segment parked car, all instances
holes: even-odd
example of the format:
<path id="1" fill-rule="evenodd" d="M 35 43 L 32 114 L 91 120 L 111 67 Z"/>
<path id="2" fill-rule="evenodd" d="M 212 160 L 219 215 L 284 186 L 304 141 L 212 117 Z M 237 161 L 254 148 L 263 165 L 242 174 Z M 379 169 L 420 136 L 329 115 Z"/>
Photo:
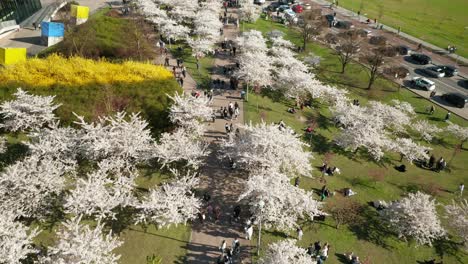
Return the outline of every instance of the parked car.
<path id="1" fill-rule="evenodd" d="M 302 13 L 303 11 L 303 6 L 298 4 L 293 6 L 292 5 L 292 10 L 296 13 Z"/>
<path id="2" fill-rule="evenodd" d="M 284 5 L 294 4 L 298 2 L 297 0 L 279 0 L 278 2 Z"/>
<path id="3" fill-rule="evenodd" d="M 284 10 L 285 19 L 289 21 L 291 23 L 297 23 L 298 19 L 295 12 L 291 9 L 286 9 L 288 10 Z"/>
<path id="4" fill-rule="evenodd" d="M 456 67 L 448 65 L 444 65 L 440 66 L 445 74 L 445 77 L 450 77 L 459 75 L 458 74 L 458 69 Z"/>
<path id="5" fill-rule="evenodd" d="M 261 5 L 265 3 L 265 0 L 254 0 L 254 4 L 256 4 Z"/>
<path id="6" fill-rule="evenodd" d="M 423 72 L 428 75 L 435 78 L 441 78 L 445 76 L 445 72 L 444 72 L 442 67 L 438 66 L 432 66 L 423 69 Z"/>
<path id="7" fill-rule="evenodd" d="M 420 77 L 415 77 L 411 80 L 411 84 L 415 87 L 423 88 L 424 89 L 428 91 L 432 91 L 435 90 L 435 83 L 432 81 L 428 79 Z"/>
<path id="8" fill-rule="evenodd" d="M 272 2 L 272 3 L 264 9 L 267 11 L 274 12 L 278 10 L 278 9 L 281 4 L 278 2 Z"/>
<path id="9" fill-rule="evenodd" d="M 411 50 L 408 46 L 402 45 L 398 46 L 396 47 L 398 48 L 396 48 L 399 54 L 402 55 L 410 55 L 411 51 Z"/>
<path id="10" fill-rule="evenodd" d="M 467 105 L 468 101 L 468 96 L 464 95 L 460 93 L 447 93 L 449 94 L 444 94 L 442 95 L 442 99 L 453 105 L 457 106 L 455 107 L 463 108 Z"/>
<path id="11" fill-rule="evenodd" d="M 288 9 L 290 9 L 289 5 L 281 5 L 278 7 L 278 11 L 281 12 L 283 12 Z"/>
<path id="12" fill-rule="evenodd" d="M 417 53 L 413 53 L 410 55 L 412 59 L 413 60 L 418 63 L 423 65 L 430 64 L 432 61 L 430 57 L 424 54 Z"/>
<path id="13" fill-rule="evenodd" d="M 349 21 L 338 21 L 335 25 L 335 27 L 345 29 L 350 29 L 354 28 L 354 25 Z"/>

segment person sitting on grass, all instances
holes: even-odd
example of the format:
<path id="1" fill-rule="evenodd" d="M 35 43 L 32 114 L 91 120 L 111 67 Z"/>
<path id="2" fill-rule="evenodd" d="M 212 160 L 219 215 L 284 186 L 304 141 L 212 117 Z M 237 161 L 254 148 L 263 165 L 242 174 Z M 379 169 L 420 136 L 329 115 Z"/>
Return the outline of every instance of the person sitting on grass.
<path id="1" fill-rule="evenodd" d="M 288 110 L 287 111 L 292 114 L 295 114 L 297 112 L 295 108 L 288 108 Z"/>
<path id="2" fill-rule="evenodd" d="M 344 191 L 345 198 L 346 197 L 352 196 L 358 194 L 355 192 L 350 188 L 345 188 Z"/>

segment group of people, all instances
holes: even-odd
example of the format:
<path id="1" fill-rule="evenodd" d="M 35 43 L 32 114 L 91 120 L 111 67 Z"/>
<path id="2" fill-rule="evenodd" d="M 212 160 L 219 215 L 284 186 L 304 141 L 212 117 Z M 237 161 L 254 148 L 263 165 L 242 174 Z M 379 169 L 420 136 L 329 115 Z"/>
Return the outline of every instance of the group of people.
<path id="1" fill-rule="evenodd" d="M 436 159 L 434 155 L 431 155 L 429 159 L 426 164 L 426 167 L 437 172 L 443 171 L 447 166 L 447 162 L 445 161 L 443 157 L 440 157 L 436 163 Z"/>
<path id="2" fill-rule="evenodd" d="M 315 258 L 318 264 L 319 263 L 324 263 L 324 261 L 328 259 L 329 251 L 330 247 L 329 243 L 325 242 L 322 247 L 322 245 L 320 241 L 316 241 L 315 243 L 311 244 L 310 245 L 307 249 L 307 252 L 310 256 Z"/>
<path id="3" fill-rule="evenodd" d="M 332 176 L 336 173 L 337 174 L 341 174 L 341 172 L 339 168 L 335 167 L 328 166 L 327 163 L 323 163 L 323 164 L 320 168 L 322 175 Z"/>
<path id="4" fill-rule="evenodd" d="M 228 249 L 226 240 L 223 240 L 219 248 L 221 252 L 221 256 L 219 257 L 218 262 L 220 264 L 228 264 L 226 263 L 232 264 L 233 262 L 233 257 L 238 254 L 240 253 L 240 243 L 238 239 L 239 238 L 235 238 L 232 243 L 232 246 Z"/>
<path id="5" fill-rule="evenodd" d="M 240 108 L 238 103 L 236 101 L 234 104 L 231 102 L 230 101 L 227 107 L 221 107 L 220 110 L 222 117 L 227 120 L 233 120 L 231 119 L 237 120 L 237 119 L 240 114 Z M 227 134 L 229 132 L 232 132 L 232 128 L 230 131 L 226 130 Z"/>

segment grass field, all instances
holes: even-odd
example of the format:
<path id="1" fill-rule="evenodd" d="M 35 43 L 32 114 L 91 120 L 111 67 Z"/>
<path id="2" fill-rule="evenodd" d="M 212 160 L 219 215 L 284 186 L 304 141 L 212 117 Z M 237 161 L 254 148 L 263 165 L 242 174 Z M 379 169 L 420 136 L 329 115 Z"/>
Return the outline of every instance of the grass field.
<path id="1" fill-rule="evenodd" d="M 392 166 L 400 164 L 398 155 L 394 153 L 387 153 L 385 163 L 375 163 L 362 156 L 344 152 L 335 147 L 332 141 L 338 131 L 333 124 L 328 106 L 315 102 L 313 108 L 293 114 L 287 112 L 288 107 L 293 107 L 295 103 L 267 92 L 261 95 L 250 94 L 248 103 L 244 105 L 246 122 L 258 122 L 262 119 L 268 122 L 277 122 L 282 120 L 301 135 L 310 122 L 316 122 L 319 126 L 313 138 L 303 138 L 309 144 L 315 158 L 312 162 L 313 167 L 319 167 L 325 158 L 329 159 L 328 163 L 341 169 L 342 175 L 332 177 L 326 176 L 326 183 L 330 190 L 339 190 L 349 186 L 359 194 L 350 198 L 365 206 L 361 222 L 348 226 L 342 226 L 339 230 L 335 229 L 333 219 L 329 218 L 323 223 L 312 224 L 304 223 L 304 238 L 298 244 L 305 247 L 318 240 L 331 243 L 332 247 L 327 263 L 345 263 L 342 253 L 353 251 L 363 259 L 367 259 L 372 263 L 409 263 L 443 257 L 444 263 L 467 263 L 468 255 L 461 250 L 459 244 L 448 241 L 438 241 L 433 248 L 424 246 L 416 247 L 412 242 L 408 243 L 401 241 L 377 221 L 378 213 L 366 203 L 378 199 L 387 201 L 400 198 L 404 193 L 417 190 L 434 193 L 440 203 L 446 203 L 456 197 L 454 193 L 461 182 L 468 182 L 468 166 L 466 162 L 468 158 L 467 146 L 452 159 L 451 166 L 452 172 L 432 172 L 404 162 L 408 169 L 406 173 L 399 173 Z M 387 102 L 394 99 L 410 102 L 415 108 L 418 119 L 425 119 L 439 126 L 446 126 L 442 121 L 446 111 L 436 106 L 435 115 L 431 116 L 424 113 L 425 108 L 429 105 L 428 101 L 405 89 L 398 90 L 396 84 L 381 78 L 370 91 L 365 89 L 368 77 L 361 64 L 352 63 L 345 74 L 339 74 L 340 64 L 332 50 L 314 43 L 309 43 L 307 49 L 301 56 L 307 56 L 311 52 L 322 57 L 321 67 L 316 72 L 318 78 L 323 81 L 348 90 L 351 98 L 355 98 L 364 103 L 371 99 Z M 283 31 L 286 38 L 300 45 L 299 35 L 285 26 L 260 19 L 254 24 L 244 24 L 244 30 L 256 29 L 265 33 L 274 29 Z M 456 140 L 445 136 L 435 144 L 430 144 L 436 157 L 444 156 L 449 161 L 453 155 Z M 325 182 L 319 180 L 321 173 L 316 169 L 313 174 L 316 179 L 302 178 L 300 187 L 309 190 L 319 190 Z M 263 251 L 270 242 L 286 238 L 287 234 L 267 229 L 262 236 Z M 467 127 L 468 122 L 455 116 L 451 121 Z M 382 178 L 377 180 L 370 175 L 381 174 Z M 325 200 L 334 202 L 338 197 Z M 291 236 L 295 238 L 295 232 L 291 231 Z M 453 241 L 460 241 L 456 237 Z"/>
<path id="2" fill-rule="evenodd" d="M 339 5 L 356 12 L 362 7 L 361 13 L 372 19 L 381 17 L 381 22 L 395 28 L 401 27 L 401 31 L 443 48 L 445 48 L 449 45 L 455 45 L 458 49 L 458 54 L 466 58 L 468 58 L 468 24 L 468 1 L 464 0 L 453 0 L 451 1 L 439 0 L 344 0 L 339 0 Z"/>

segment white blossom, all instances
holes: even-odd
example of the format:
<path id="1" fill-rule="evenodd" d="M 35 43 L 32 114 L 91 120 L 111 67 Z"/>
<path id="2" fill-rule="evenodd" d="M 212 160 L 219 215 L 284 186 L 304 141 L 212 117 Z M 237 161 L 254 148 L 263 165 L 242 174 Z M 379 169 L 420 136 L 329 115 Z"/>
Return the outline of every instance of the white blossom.
<path id="1" fill-rule="evenodd" d="M 266 41 L 263 36 L 261 32 L 256 30 L 251 30 L 242 33 L 242 36 L 236 38 L 236 42 L 238 46 L 242 48 L 243 52 L 267 52 L 268 48 L 267 49 Z"/>
<path id="2" fill-rule="evenodd" d="M 390 101 L 393 105 L 393 107 L 394 107 L 404 112 L 405 112 L 410 115 L 414 115 L 415 113 L 415 111 L 413 107 L 410 103 L 394 99 Z"/>
<path id="3" fill-rule="evenodd" d="M 20 222 L 16 221 L 16 214 L 8 210 L 2 210 L 0 217 L 0 263 L 20 263 L 20 260 L 26 259 L 27 255 L 39 252 L 30 245 L 33 243 L 33 238 L 40 233 L 37 228 L 30 231 L 28 227 L 27 227 Z"/>
<path id="4" fill-rule="evenodd" d="M 297 221 L 307 216 L 311 218 L 315 216 L 324 214 L 320 209 L 321 203 L 313 199 L 313 192 L 307 192 L 290 184 L 290 180 L 286 175 L 274 170 L 266 170 L 257 174 L 250 176 L 245 186 L 245 190 L 241 195 L 238 200 L 245 200 L 249 201 L 251 208 L 251 212 L 268 227 L 273 227 L 279 230 L 289 230 L 297 226 Z M 262 209 L 257 206 L 261 200 L 265 203 Z"/>
<path id="5" fill-rule="evenodd" d="M 58 243 L 54 246 L 49 247 L 47 256 L 40 259 L 40 263 L 49 264 L 68 264 L 72 263 L 87 264 L 103 263 L 110 264 L 117 264 L 120 256 L 112 252 L 124 243 L 113 237 L 111 231 L 104 235 L 104 224 L 98 222 L 95 228 L 93 229 L 86 225 L 80 224 L 81 218 L 83 216 L 76 216 L 62 224 L 64 226 L 57 232 L 57 236 L 59 239 Z"/>
<path id="6" fill-rule="evenodd" d="M 76 188 L 72 190 L 66 199 L 65 206 L 67 213 L 72 213 L 76 215 L 82 214 L 90 216 L 95 216 L 99 218 L 115 218 L 115 213 L 114 209 L 118 207 L 124 207 L 133 205 L 136 199 L 132 193 L 136 186 L 134 181 L 137 176 L 135 169 L 130 167 L 125 161 L 116 159 L 102 161 L 98 164 L 99 170 L 92 172 L 87 175 L 86 179 L 81 178 L 77 179 Z"/>
<path id="7" fill-rule="evenodd" d="M 243 132 L 239 137 L 232 137 L 227 141 L 224 142 L 225 151 L 226 155 L 231 157 L 237 163 L 242 164 L 242 167 L 252 172 L 257 172 L 264 169 L 277 170 L 287 173 L 297 173 L 305 176 L 309 176 L 312 169 L 310 162 L 312 154 L 304 149 L 306 145 L 298 136 L 294 135 L 289 131 L 273 124 L 268 125 L 263 122 L 256 125 L 251 124 L 242 126 Z"/>
<path id="8" fill-rule="evenodd" d="M 162 34 L 171 39 L 177 40 L 184 39 L 188 36 L 190 32 L 190 28 L 186 26 L 178 24 L 175 20 L 168 19 L 162 24 L 160 29 Z"/>
<path id="9" fill-rule="evenodd" d="M 441 225 L 440 221 L 437 215 L 435 200 L 428 195 L 420 192 L 415 193 L 409 193 L 408 196 L 400 200 L 389 204 L 389 207 L 383 211 L 384 220 L 385 218 L 400 236 L 398 237 L 413 237 L 418 244 L 427 244 L 431 246 L 433 240 L 438 239 L 445 236 L 445 232 Z"/>
<path id="10" fill-rule="evenodd" d="M 445 130 L 453 135 L 463 143 L 464 142 L 467 140 L 468 140 L 468 127 L 462 127 L 453 123 L 449 122 L 449 124 Z"/>
<path id="11" fill-rule="evenodd" d="M 242 79 L 251 85 L 269 85 L 271 82 L 271 76 L 272 66 L 270 62 L 270 59 L 265 52 L 244 52 L 239 56 L 239 60 L 240 68 L 235 73 L 236 76 Z"/>
<path id="12" fill-rule="evenodd" d="M 240 20 L 250 22 L 255 22 L 260 16 L 261 10 L 259 6 L 254 4 L 253 1 L 247 0 L 240 0 L 240 4 L 241 6 L 239 9 L 239 14 Z"/>
<path id="13" fill-rule="evenodd" d="M 296 240 L 288 239 L 284 240 L 270 244 L 264 256 L 259 261 L 260 264 L 316 264 L 317 262 L 313 260 L 309 254 L 307 254 L 307 250 L 299 247 L 295 245 Z"/>
<path id="14" fill-rule="evenodd" d="M 412 140 L 409 138 L 397 138 L 393 143 L 390 149 L 399 153 L 410 162 L 414 161 L 415 160 L 425 160 L 429 159 L 428 151 L 432 149 L 431 148 L 420 145 L 416 143 Z"/>
<path id="15" fill-rule="evenodd" d="M 273 36 L 269 38 L 272 42 L 273 46 L 278 46 L 288 48 L 294 48 L 295 46 L 291 41 L 287 40 L 286 40 L 281 36 Z"/>
<path id="16" fill-rule="evenodd" d="M 11 101 L 7 101 L 0 105 L 0 116 L 3 120 L 3 124 L 0 124 L 0 128 L 15 132 L 30 129 L 40 128 L 47 124 L 51 123 L 57 119 L 53 111 L 57 109 L 60 105 L 54 105 L 53 102 L 55 96 L 42 96 L 32 95 L 18 87 L 17 92 L 13 95 L 17 98 Z"/>
<path id="17" fill-rule="evenodd" d="M 213 53 L 214 53 L 214 49 L 215 41 L 209 39 L 203 38 L 194 39 L 190 38 L 187 38 L 187 42 L 191 48 L 192 50 L 192 56 L 197 57 L 203 57 L 208 54 Z"/>
<path id="18" fill-rule="evenodd" d="M 7 150 L 7 145 L 8 141 L 7 140 L 4 136 L 0 136 L 0 154 L 5 153 Z"/>
<path id="19" fill-rule="evenodd" d="M 114 116 L 101 117 L 95 122 L 87 123 L 82 116 L 76 116 L 79 120 L 76 124 L 80 125 L 83 132 L 80 141 L 81 150 L 86 158 L 92 160 L 98 160 L 110 158 L 117 158 L 140 161 L 147 159 L 146 154 L 153 142 L 147 121 L 140 118 L 139 114 L 134 113 L 130 115 L 127 122 L 125 112 L 119 112 Z"/>
<path id="20" fill-rule="evenodd" d="M 142 202 L 135 206 L 142 211 L 138 216 L 137 223 L 143 222 L 156 224 L 159 227 L 169 226 L 172 224 L 186 224 L 186 222 L 195 218 L 202 204 L 201 200 L 195 197 L 195 196 L 191 189 L 197 185 L 199 180 L 189 173 L 186 175 L 176 180 L 176 181 L 164 184 L 160 187 L 155 189 L 151 189 L 148 195 L 144 198 Z"/>
<path id="21" fill-rule="evenodd" d="M 385 127 L 393 130 L 400 131 L 404 131 L 407 125 L 411 124 L 412 116 L 408 115 L 406 111 L 400 110 L 399 108 L 388 105 L 375 101 L 371 101 L 366 109 L 368 114 L 371 117 L 370 122 L 378 118 L 382 120 Z"/>
<path id="22" fill-rule="evenodd" d="M 465 198 L 458 203 L 452 200 L 452 204 L 445 206 L 446 215 L 448 219 L 448 223 L 456 232 L 456 234 L 462 238 L 464 243 L 468 242 L 468 202 Z"/>
<path id="23" fill-rule="evenodd" d="M 200 140 L 200 135 L 192 132 L 188 127 L 182 127 L 171 133 L 163 133 L 161 136 L 160 142 L 154 146 L 153 154 L 164 167 L 168 164 L 176 162 L 184 161 L 188 167 L 197 168 L 202 164 L 202 159 L 208 155 L 208 144 Z M 195 127 L 196 123 L 194 123 Z"/>
<path id="24" fill-rule="evenodd" d="M 418 120 L 413 125 L 412 123 L 411 128 L 419 134 L 422 138 L 428 142 L 430 142 L 436 134 L 441 133 L 443 130 L 435 125 L 429 123 L 428 121 L 424 120 Z"/>
<path id="25" fill-rule="evenodd" d="M 180 126 L 191 125 L 195 119 L 195 121 L 201 122 L 212 119 L 213 109 L 209 105 L 209 100 L 206 96 L 201 96 L 197 98 L 193 96 L 185 94 L 176 94 L 172 97 L 168 95 L 174 102 L 171 106 L 170 111 L 169 117 L 172 123 L 182 125 Z"/>
<path id="26" fill-rule="evenodd" d="M 48 156 L 65 164 L 70 164 L 72 165 L 76 163 L 76 158 L 78 154 L 78 147 L 81 136 L 81 131 L 68 127 L 59 127 L 59 121 L 51 123 L 48 128 L 44 128 L 33 131 L 29 133 L 30 141 L 25 143 L 29 148 L 33 155 L 36 155 L 41 157 Z"/>
<path id="27" fill-rule="evenodd" d="M 68 172 L 71 176 L 74 172 L 75 167 L 64 164 L 47 156 L 41 158 L 33 154 L 14 164 L 7 167 L 4 172 L 0 174 L 0 211 L 10 210 L 19 216 L 30 217 L 42 217 L 53 199 L 60 194 L 65 186 L 65 176 Z"/>

